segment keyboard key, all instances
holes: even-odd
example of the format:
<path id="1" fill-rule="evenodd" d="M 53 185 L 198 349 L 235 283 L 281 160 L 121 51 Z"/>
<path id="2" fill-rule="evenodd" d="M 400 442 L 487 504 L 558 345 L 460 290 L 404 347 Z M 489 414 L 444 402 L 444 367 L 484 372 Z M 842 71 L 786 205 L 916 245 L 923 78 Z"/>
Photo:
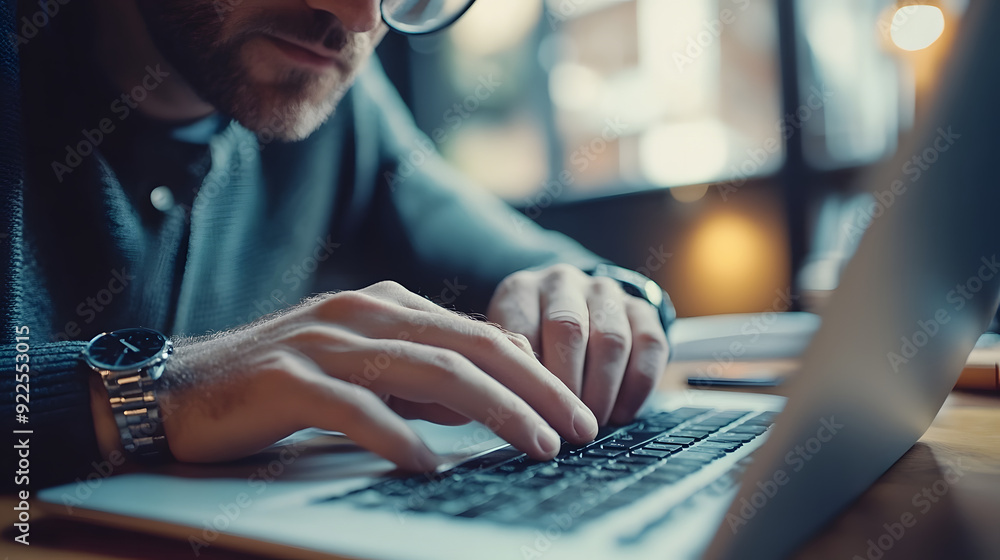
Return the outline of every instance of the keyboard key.
<path id="1" fill-rule="evenodd" d="M 521 457 L 526 457 L 526 454 L 513 448 L 503 448 L 483 456 L 472 459 L 448 471 L 453 474 L 463 474 L 488 469 L 514 458 Z"/>
<path id="2" fill-rule="evenodd" d="M 631 452 L 630 455 L 632 457 L 651 457 L 661 459 L 666 457 L 672 454 L 668 451 L 640 449 Z"/>
<path id="3" fill-rule="evenodd" d="M 705 413 L 711 412 L 713 409 L 709 408 L 689 407 L 685 407 L 672 411 L 670 415 L 680 418 L 689 419 Z"/>
<path id="4" fill-rule="evenodd" d="M 628 444 L 612 440 L 601 444 L 601 449 L 616 450 L 627 450 L 631 448 Z"/>
<path id="5" fill-rule="evenodd" d="M 557 464 L 549 464 L 533 472 L 534 478 L 543 478 L 556 479 L 565 477 L 565 476 L 576 469 L 569 468 L 568 469 Z"/>
<path id="6" fill-rule="evenodd" d="M 677 482 L 686 477 L 689 473 L 682 473 L 671 471 L 665 471 L 655 470 L 643 477 L 643 482 L 651 482 L 663 485 L 664 484 L 669 484 Z"/>
<path id="7" fill-rule="evenodd" d="M 468 509 L 456 515 L 467 518 L 474 518 L 482 516 L 487 513 L 496 510 L 517 500 L 517 498 L 511 494 L 503 493 L 495 496 L 483 503 Z"/>
<path id="8" fill-rule="evenodd" d="M 688 475 L 699 470 L 705 465 L 703 463 L 679 462 L 672 459 L 658 465 L 654 471 L 681 473 L 680 474 Z"/>
<path id="9" fill-rule="evenodd" d="M 635 444 L 640 444 L 659 436 L 664 432 L 661 430 L 651 430 L 633 429 L 617 436 L 617 439 L 626 443 L 635 442 Z"/>
<path id="10" fill-rule="evenodd" d="M 683 446 L 688 446 L 694 443 L 696 440 L 692 438 L 680 437 L 678 436 L 668 435 L 666 436 L 662 436 L 656 439 L 656 442 L 659 443 L 669 444 Z"/>
<path id="11" fill-rule="evenodd" d="M 714 434 L 709 437 L 707 441 L 724 442 L 737 442 L 746 443 L 757 437 L 752 434 L 739 434 L 726 432 L 724 433 Z"/>
<path id="12" fill-rule="evenodd" d="M 612 458 L 616 457 L 625 453 L 625 450 L 619 449 L 591 449 L 583 452 L 583 457 L 595 457 Z"/>
<path id="13" fill-rule="evenodd" d="M 563 459 L 558 458 L 555 460 L 558 464 L 565 465 L 592 465 L 596 462 L 601 462 L 606 461 L 606 458 L 585 456 L 584 454 L 577 454 Z"/>
<path id="14" fill-rule="evenodd" d="M 750 425 L 742 424 L 729 429 L 726 433 L 746 433 L 750 434 L 759 435 L 767 431 L 767 428 L 757 425 Z"/>
<path id="15" fill-rule="evenodd" d="M 684 448 L 683 446 L 679 445 L 660 443 L 650 443 L 642 447 L 642 449 L 663 451 L 667 451 L 673 453 L 678 451 Z"/>
<path id="16" fill-rule="evenodd" d="M 684 429 L 670 432 L 670 436 L 691 438 L 698 440 L 703 439 L 711 434 L 715 432 L 715 430 L 707 430 Z"/>
<path id="17" fill-rule="evenodd" d="M 685 458 L 705 456 L 706 457 L 710 457 L 714 459 L 718 459 L 724 457 L 726 453 L 716 450 L 712 450 L 707 448 L 697 449 L 692 448 L 684 451 L 683 453 L 678 454 L 678 457 Z"/>
<path id="18" fill-rule="evenodd" d="M 661 457 L 651 456 L 636 456 L 633 454 L 628 454 L 630 455 L 619 457 L 614 461 L 617 463 L 622 463 L 647 466 L 651 464 L 658 463 Z"/>
<path id="19" fill-rule="evenodd" d="M 732 452 L 742 446 L 741 442 L 720 442 L 706 441 L 692 448 L 693 450 L 704 449 L 709 449 L 718 450 L 726 452 Z"/>

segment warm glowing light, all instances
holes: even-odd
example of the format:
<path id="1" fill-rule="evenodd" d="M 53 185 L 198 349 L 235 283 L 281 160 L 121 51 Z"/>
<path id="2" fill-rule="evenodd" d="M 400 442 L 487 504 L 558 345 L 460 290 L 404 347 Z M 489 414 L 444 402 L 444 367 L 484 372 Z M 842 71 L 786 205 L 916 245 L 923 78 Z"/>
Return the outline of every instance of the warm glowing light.
<path id="1" fill-rule="evenodd" d="M 943 12 L 938 7 L 926 5 L 912 5 L 899 8 L 894 14 L 890 30 L 890 35 L 894 44 L 905 51 L 916 51 L 929 47 L 943 34 L 945 26 L 945 18 Z"/>
<path id="2" fill-rule="evenodd" d="M 779 217 L 758 212 L 745 212 L 727 208 L 710 212 L 686 235 L 677 250 L 679 260 L 676 265 L 683 278 L 678 289 L 684 295 L 685 307 L 695 314 L 708 314 L 757 311 L 765 309 L 780 310 L 782 306 L 774 304 L 776 289 L 787 285 L 788 259 L 783 231 L 775 219 Z"/>

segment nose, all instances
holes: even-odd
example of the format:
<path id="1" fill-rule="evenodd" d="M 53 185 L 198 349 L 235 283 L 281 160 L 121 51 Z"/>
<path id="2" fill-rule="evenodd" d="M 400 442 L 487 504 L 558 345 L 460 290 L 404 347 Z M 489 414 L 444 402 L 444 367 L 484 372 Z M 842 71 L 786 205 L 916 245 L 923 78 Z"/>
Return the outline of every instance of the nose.
<path id="1" fill-rule="evenodd" d="M 312 9 L 325 11 L 330 13 L 339 19 L 350 32 L 364 33 L 375 29 L 381 21 L 381 0 L 306 0 L 306 4 Z"/>

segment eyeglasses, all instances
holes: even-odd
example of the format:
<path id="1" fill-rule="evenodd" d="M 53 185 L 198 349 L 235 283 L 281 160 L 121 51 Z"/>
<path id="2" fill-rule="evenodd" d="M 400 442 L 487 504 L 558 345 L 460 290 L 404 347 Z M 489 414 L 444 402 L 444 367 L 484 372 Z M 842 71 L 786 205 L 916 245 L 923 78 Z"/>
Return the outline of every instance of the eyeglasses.
<path id="1" fill-rule="evenodd" d="M 422 35 L 436 32 L 448 27 L 456 21 L 471 7 L 475 0 L 382 0 L 381 7 L 382 18 L 390 28 L 400 33 L 408 35 Z"/>

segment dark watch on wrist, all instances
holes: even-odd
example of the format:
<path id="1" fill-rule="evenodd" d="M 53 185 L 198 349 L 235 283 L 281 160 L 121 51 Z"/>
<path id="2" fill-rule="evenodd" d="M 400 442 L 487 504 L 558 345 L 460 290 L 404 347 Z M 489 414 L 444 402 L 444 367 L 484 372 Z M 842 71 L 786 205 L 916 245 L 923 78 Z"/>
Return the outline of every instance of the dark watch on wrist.
<path id="1" fill-rule="evenodd" d="M 156 462 L 171 459 L 170 451 L 166 439 L 160 407 L 156 395 L 157 380 L 161 377 L 166 363 L 173 351 L 173 346 L 166 336 L 152 329 L 140 328 L 128 328 L 100 334 L 92 339 L 84 350 L 82 357 L 89 367 L 100 374 L 110 397 L 110 403 L 125 451 L 130 458 L 145 462 Z"/>
<path id="2" fill-rule="evenodd" d="M 644 299 L 657 308 L 660 320 L 665 332 L 669 332 L 669 327 L 676 318 L 676 312 L 668 295 L 656 282 L 637 272 L 610 264 L 601 263 L 588 273 L 592 276 L 599 277 L 607 277 L 618 281 L 626 293 Z"/>

